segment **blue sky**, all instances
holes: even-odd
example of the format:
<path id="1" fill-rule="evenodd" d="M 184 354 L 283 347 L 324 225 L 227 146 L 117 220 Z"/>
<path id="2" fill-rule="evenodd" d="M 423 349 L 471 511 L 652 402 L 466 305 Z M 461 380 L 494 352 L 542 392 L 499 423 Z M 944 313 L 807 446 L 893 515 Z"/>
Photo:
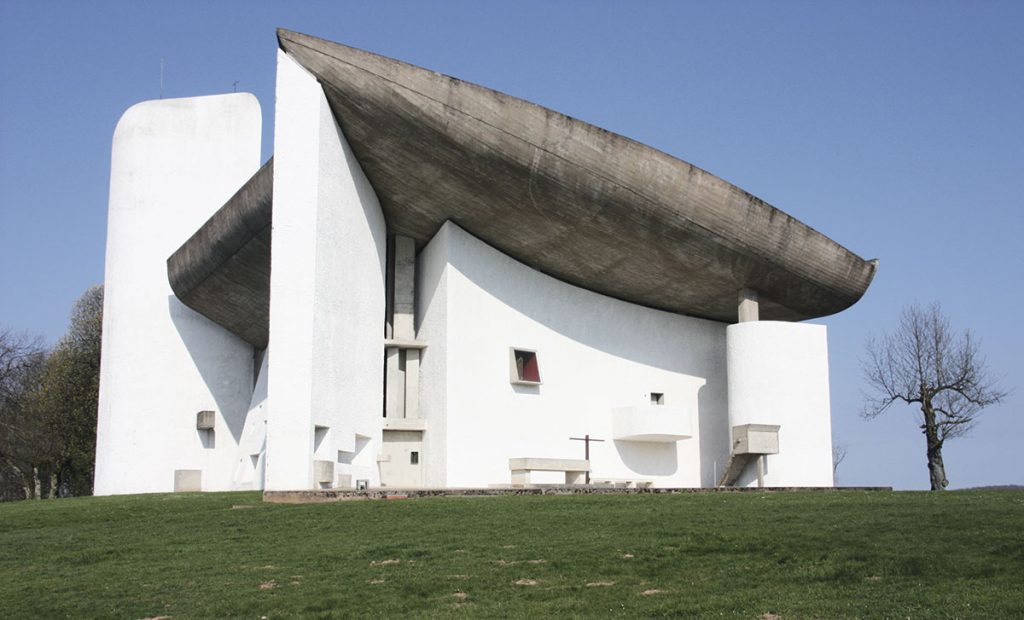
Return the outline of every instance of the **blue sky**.
<path id="1" fill-rule="evenodd" d="M 121 112 L 138 101 L 160 97 L 160 59 L 164 59 L 164 98 L 243 90 L 255 93 L 264 108 L 264 157 L 271 153 L 276 27 L 281 26 L 380 53 L 522 97 L 659 148 L 730 181 L 830 236 L 865 258 L 880 258 L 880 272 L 862 301 L 843 313 L 821 320 L 830 327 L 833 434 L 849 451 L 839 470 L 840 483 L 926 488 L 924 441 L 909 410 L 897 409 L 870 423 L 858 418 L 864 386 L 858 366 L 866 336 L 893 328 L 904 304 L 939 300 L 954 323 L 980 337 L 991 370 L 1013 394 L 1002 404 L 989 409 L 973 435 L 946 445 L 946 464 L 952 487 L 1024 482 L 1017 446 L 1024 433 L 1021 355 L 1024 270 L 1022 195 L 1024 164 L 1024 2 L 508 2 L 305 2 L 0 2 L 0 181 L 0 325 L 41 333 L 52 343 L 64 332 L 70 307 L 80 293 L 103 278 L 111 135 Z"/>

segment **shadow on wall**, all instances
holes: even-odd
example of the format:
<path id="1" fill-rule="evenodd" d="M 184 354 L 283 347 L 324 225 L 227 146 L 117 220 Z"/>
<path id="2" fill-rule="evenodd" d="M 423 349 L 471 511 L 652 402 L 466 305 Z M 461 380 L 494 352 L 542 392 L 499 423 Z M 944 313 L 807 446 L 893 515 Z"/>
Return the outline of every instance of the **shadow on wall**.
<path id="1" fill-rule="evenodd" d="M 707 364 L 721 365 L 723 371 L 721 384 L 724 391 L 725 337 L 725 324 L 648 308 L 649 313 L 639 319 L 630 309 L 636 305 L 575 286 L 539 272 L 504 254 L 460 228 L 452 237 L 452 245 L 459 247 L 447 257 L 459 272 L 489 294 L 536 322 L 586 346 L 614 356 L 650 366 L 714 381 L 714 377 L 706 376 Z M 637 345 L 635 333 L 665 333 L 659 347 L 642 347 Z M 632 321 L 625 329 L 592 330 L 593 320 L 613 324 L 618 314 Z M 477 260 L 480 251 L 496 253 L 495 260 Z M 720 328 L 721 332 L 710 339 L 706 335 L 708 328 Z M 581 311 L 591 315 L 581 317 Z M 685 342 L 679 342 L 685 332 Z"/>
<path id="2" fill-rule="evenodd" d="M 709 403 L 710 398 L 706 386 L 702 386 L 698 392 L 698 431 L 697 438 L 700 448 L 700 479 L 702 487 L 717 487 L 718 479 L 728 461 L 730 448 L 729 443 L 730 433 L 726 409 L 717 412 Z M 724 377 L 727 371 L 724 359 L 716 362 L 715 373 Z"/>
<path id="3" fill-rule="evenodd" d="M 623 463 L 632 471 L 642 475 L 653 476 L 667 476 L 675 474 L 678 469 L 678 451 L 675 442 L 663 443 L 614 440 L 615 447 Z"/>
<path id="4" fill-rule="evenodd" d="M 197 323 L 223 331 L 225 337 L 237 339 L 239 343 L 244 343 L 241 339 L 186 306 L 171 294 L 168 298 L 168 308 L 171 319 L 186 349 L 215 402 L 217 410 L 225 422 L 236 444 L 240 441 L 251 397 L 251 383 L 248 397 L 239 398 L 239 391 L 235 382 L 223 380 L 224 355 L 211 345 L 208 329 L 193 329 Z"/>
<path id="5" fill-rule="evenodd" d="M 354 186 L 358 199 L 359 204 L 363 206 L 363 212 L 366 216 L 367 204 L 382 213 L 379 201 L 357 159 L 352 152 L 347 140 L 338 124 L 337 118 L 332 114 L 333 127 L 343 148 L 350 178 L 355 179 L 362 179 L 367 182 L 355 182 Z M 373 239 L 374 245 L 377 250 L 379 264 L 383 266 L 386 262 L 387 244 L 386 233 L 382 235 L 380 231 L 386 230 L 382 227 L 378 228 L 370 224 L 367 216 L 367 227 Z"/>

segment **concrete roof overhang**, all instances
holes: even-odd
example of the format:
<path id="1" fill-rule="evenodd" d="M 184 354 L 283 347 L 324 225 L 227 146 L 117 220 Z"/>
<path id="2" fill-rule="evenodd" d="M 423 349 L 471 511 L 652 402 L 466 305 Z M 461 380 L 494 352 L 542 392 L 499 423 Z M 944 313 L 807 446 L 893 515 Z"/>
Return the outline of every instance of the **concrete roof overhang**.
<path id="1" fill-rule="evenodd" d="M 741 189 L 701 169 L 645 145 L 521 99 L 382 56 L 287 30 L 278 30 L 279 46 L 320 81 L 334 115 L 379 198 L 390 232 L 414 238 L 421 248 L 447 219 L 524 264 L 569 283 L 648 307 L 726 322 L 736 322 L 739 290 L 758 291 L 761 319 L 797 321 L 837 313 L 859 300 L 872 280 L 878 263 L 864 260 L 822 234 Z M 179 262 L 179 254 L 199 256 L 205 251 L 186 248 L 221 236 L 200 231 L 168 261 L 174 292 L 187 304 L 258 346 L 265 346 L 269 287 L 269 235 L 229 256 L 206 252 L 221 265 Z M 238 236 L 253 232 L 241 217 L 216 214 L 204 228 L 220 218 L 222 227 L 233 217 Z M 229 300 L 248 298 L 254 303 L 252 312 Z M 255 339 L 248 331 L 258 323 L 263 335 Z M 269 206 L 269 185 L 262 183 L 268 197 L 254 201 Z"/>
<path id="2" fill-rule="evenodd" d="M 266 348 L 268 337 L 273 173 L 273 158 L 265 164 L 187 241 L 168 258 L 168 278 L 173 291 L 179 300 L 260 349 Z"/>

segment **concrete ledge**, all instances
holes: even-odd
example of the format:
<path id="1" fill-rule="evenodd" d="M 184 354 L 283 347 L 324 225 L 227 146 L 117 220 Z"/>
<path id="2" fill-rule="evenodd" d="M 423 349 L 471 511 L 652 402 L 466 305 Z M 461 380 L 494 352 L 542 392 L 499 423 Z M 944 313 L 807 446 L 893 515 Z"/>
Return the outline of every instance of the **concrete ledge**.
<path id="1" fill-rule="evenodd" d="M 427 428 L 427 420 L 424 418 L 384 418 L 383 430 L 406 431 L 425 431 Z"/>
<path id="2" fill-rule="evenodd" d="M 424 341 L 397 339 L 385 339 L 384 344 L 385 348 L 395 348 L 404 350 L 411 349 L 427 349 L 428 343 Z"/>
<path id="3" fill-rule="evenodd" d="M 264 491 L 263 502 L 287 504 L 326 503 L 342 501 L 407 499 L 437 497 L 471 497 L 561 495 L 601 494 L 657 494 L 666 495 L 712 493 L 765 493 L 788 492 L 891 492 L 893 487 L 789 487 L 741 488 L 730 487 L 700 488 L 617 488 L 588 485 L 546 485 L 542 487 L 508 488 L 419 489 L 376 488 L 360 491 L 342 489 L 291 491 Z"/>
<path id="4" fill-rule="evenodd" d="M 514 470 L 557 471 L 590 471 L 590 464 L 588 460 L 527 457 L 509 458 L 509 469 Z"/>

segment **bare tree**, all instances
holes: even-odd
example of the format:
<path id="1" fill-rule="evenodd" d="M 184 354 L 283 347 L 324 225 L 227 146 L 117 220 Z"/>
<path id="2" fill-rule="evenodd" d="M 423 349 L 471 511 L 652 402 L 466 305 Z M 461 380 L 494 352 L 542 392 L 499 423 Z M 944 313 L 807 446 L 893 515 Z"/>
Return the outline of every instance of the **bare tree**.
<path id="1" fill-rule="evenodd" d="M 20 375 L 26 365 L 44 349 L 40 338 L 17 332 L 7 328 L 0 328 L 0 402 L 10 398 L 17 390 Z"/>
<path id="2" fill-rule="evenodd" d="M 837 476 L 837 471 L 840 465 L 846 458 L 848 450 L 846 444 L 841 442 L 833 442 L 832 451 L 832 456 L 833 472 L 834 480 Z"/>
<path id="3" fill-rule="evenodd" d="M 0 466 L 20 479 L 25 498 L 36 498 L 41 496 L 40 468 L 52 464 L 53 444 L 45 418 L 40 415 L 38 404 L 46 363 L 46 352 L 39 339 L 5 329 L 0 331 Z"/>
<path id="4" fill-rule="evenodd" d="M 956 335 L 937 303 L 924 308 L 914 305 L 903 310 L 898 330 L 879 339 L 869 338 L 866 347 L 867 358 L 862 362 L 864 375 L 873 390 L 866 398 L 863 417 L 871 419 L 887 411 L 894 402 L 918 406 L 920 427 L 926 439 L 931 490 L 943 490 L 948 484 L 942 454 L 944 441 L 965 435 L 977 422 L 978 416 L 984 408 L 1002 400 L 1006 395 L 989 377 L 985 363 L 979 352 L 979 345 L 968 330 Z"/>

